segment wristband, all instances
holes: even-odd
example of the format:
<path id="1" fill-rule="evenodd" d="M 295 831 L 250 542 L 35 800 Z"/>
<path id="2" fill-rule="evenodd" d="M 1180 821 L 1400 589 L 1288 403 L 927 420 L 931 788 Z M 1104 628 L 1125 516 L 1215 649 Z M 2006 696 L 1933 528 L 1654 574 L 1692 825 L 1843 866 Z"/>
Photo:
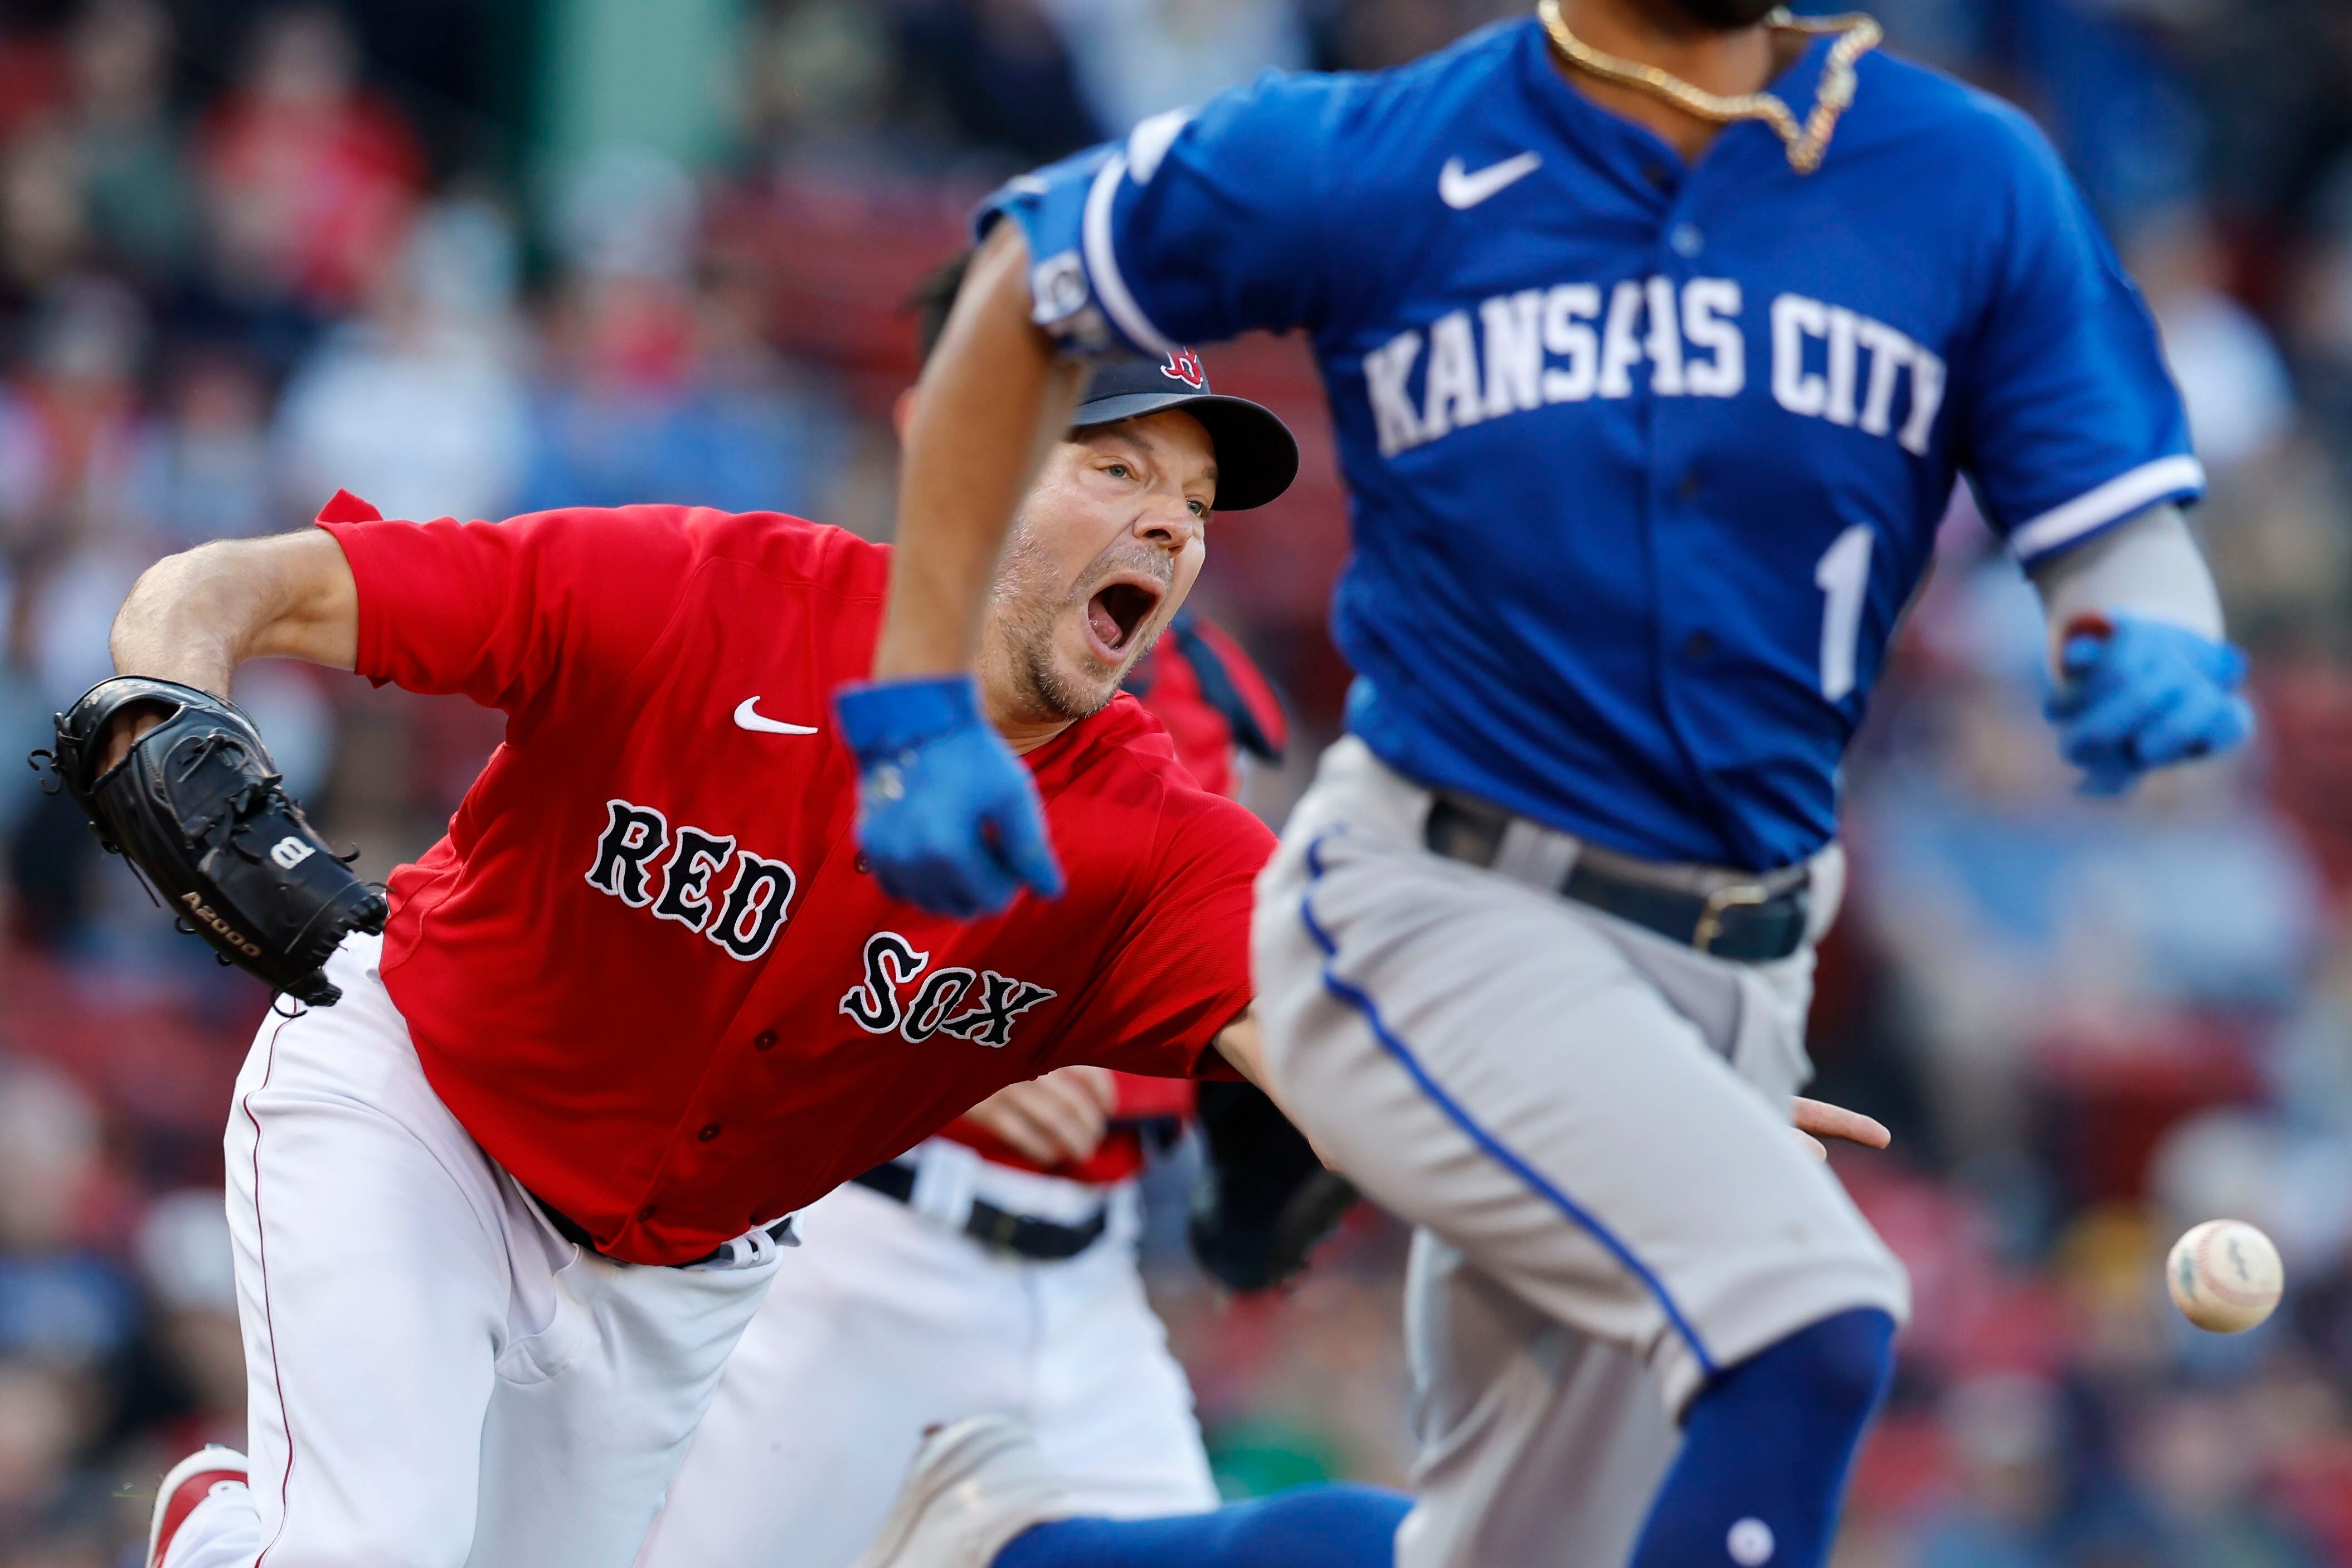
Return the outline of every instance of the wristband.
<path id="1" fill-rule="evenodd" d="M 835 694 L 835 707 L 845 742 L 862 758 L 908 750 L 942 736 L 985 724 L 976 680 L 969 672 L 951 674 L 858 684 L 843 687 Z"/>

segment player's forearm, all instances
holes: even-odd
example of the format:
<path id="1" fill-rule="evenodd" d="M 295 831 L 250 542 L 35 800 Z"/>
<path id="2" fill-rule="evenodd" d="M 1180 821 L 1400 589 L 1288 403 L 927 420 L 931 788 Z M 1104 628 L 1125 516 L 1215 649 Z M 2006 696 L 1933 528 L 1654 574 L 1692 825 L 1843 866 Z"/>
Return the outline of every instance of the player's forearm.
<path id="1" fill-rule="evenodd" d="M 1016 225 L 1006 223 L 983 246 L 922 382 L 906 445 L 891 595 L 873 672 L 877 679 L 940 674 L 968 668 L 973 660 L 982 604 L 1009 523 L 1052 444 L 1065 430 L 1083 383 L 1083 367 L 1056 356 L 1049 339 L 1030 321 L 1026 246 Z"/>
<path id="2" fill-rule="evenodd" d="M 1299 1120 L 1286 1104 L 1265 1059 L 1263 1034 L 1253 1006 L 1216 1035 L 1212 1046 L 1237 1073 L 1273 1100 L 1296 1124 Z"/>
<path id="3" fill-rule="evenodd" d="M 169 679 L 226 695 L 234 669 L 251 658 L 285 655 L 347 670 L 355 667 L 357 655 L 357 594 L 348 562 L 332 538 L 315 529 L 266 539 L 215 542 L 162 560 L 142 574 L 117 615 L 110 635 L 110 649 L 118 673 Z"/>
<path id="4" fill-rule="evenodd" d="M 2153 507 L 2032 570 L 2032 578 L 2042 599 L 2054 644 L 2080 617 L 2126 614 L 2178 625 L 2218 643 L 2223 636 L 2222 611 L 2212 576 L 2179 508 L 2168 504 Z"/>

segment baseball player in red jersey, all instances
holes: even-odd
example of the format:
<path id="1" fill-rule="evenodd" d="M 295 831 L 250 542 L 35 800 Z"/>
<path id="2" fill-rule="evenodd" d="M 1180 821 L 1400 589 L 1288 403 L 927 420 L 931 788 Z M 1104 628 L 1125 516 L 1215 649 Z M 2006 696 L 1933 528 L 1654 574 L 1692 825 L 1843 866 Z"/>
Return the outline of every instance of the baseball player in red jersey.
<path id="1" fill-rule="evenodd" d="M 204 547 L 150 570 L 115 623 L 117 667 L 221 692 L 244 659 L 290 654 L 425 693 L 464 693 L 508 715 L 506 736 L 437 845 L 393 876 L 385 934 L 350 937 L 328 966 L 342 1001 L 266 1021 L 238 1082 L 226 1143 L 248 1375 L 252 1459 L 208 1449 L 165 1478 L 150 1568 L 626 1568 L 735 1344 L 793 1239 L 791 1216 L 1013 1082 L 1080 1063 L 1176 1077 L 1253 1060 L 1245 936 L 1253 879 L 1272 841 L 1254 816 L 1186 779 L 1165 734 L 1117 684 L 1176 612 L 1201 567 L 1207 516 L 1271 500 L 1296 473 L 1296 445 L 1270 413 L 1212 392 L 1191 360 L 1105 371 L 1051 455 L 1000 572 L 982 655 L 991 718 L 1024 758 L 1065 851 L 1067 891 L 971 925 L 929 916 L 882 894 L 852 843 L 856 770 L 833 731 L 829 694 L 867 670 L 888 575 L 888 550 L 798 518 L 655 506 L 547 512 L 502 523 L 394 522 L 340 495 L 309 533 Z"/>
<path id="2" fill-rule="evenodd" d="M 1081 1511 L 1119 1518 L 1199 1511 L 1218 1502 L 1188 1383 L 1148 1301 L 1137 1269 L 1138 1188 L 1149 1122 L 1189 1113 L 1193 1084 L 1071 1065 L 1036 1082 L 1010 1085 L 939 1135 L 821 1199 L 797 1219 L 807 1244 L 781 1272 L 735 1351 L 638 1561 L 639 1568 L 846 1568 L 879 1529 L 926 1427 L 985 1413 L 1021 1416 Z M 1236 753 L 1270 761 L 1279 756 L 1283 719 L 1264 681 L 1223 633 L 1183 612 L 1128 684 L 1168 731 L 1188 772 L 1222 793 L 1238 788 Z"/>

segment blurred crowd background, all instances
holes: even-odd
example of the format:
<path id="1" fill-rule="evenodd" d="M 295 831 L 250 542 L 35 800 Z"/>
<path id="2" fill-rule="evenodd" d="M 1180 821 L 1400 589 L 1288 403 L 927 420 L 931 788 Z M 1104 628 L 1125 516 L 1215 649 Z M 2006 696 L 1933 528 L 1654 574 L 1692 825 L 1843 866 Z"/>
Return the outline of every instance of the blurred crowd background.
<path id="1" fill-rule="evenodd" d="M 2042 724 L 2037 608 L 1961 496 L 1850 779 L 1854 897 L 1826 954 L 1814 1040 L 1825 1093 L 1881 1115 L 1898 1145 L 1839 1168 L 1913 1272 L 1919 1301 L 1892 1409 L 1862 1463 L 1843 1568 L 2305 1568 L 2352 1562 L 2352 12 L 2339 0 L 1882 0 L 1891 44 L 2026 104 L 2061 144 L 2157 310 L 2215 487 L 2200 517 L 2265 719 L 2251 757 L 2157 781 L 2125 807 L 2079 801 Z M 105 673 L 110 612 L 143 565 L 203 538 L 299 528 L 339 486 L 397 515 L 497 517 L 549 505 L 654 500 L 783 509 L 887 535 L 895 464 L 886 410 L 913 371 L 906 289 L 956 246 L 971 201 L 1000 178 L 1271 67 L 1381 67 L 1522 8 L 1517 0 L 377 0 L 288 8 L 224 0 L 0 2 L 0 753 L 38 745 L 50 713 Z M 134 1562 L 154 1475 L 196 1440 L 241 1437 L 243 1385 L 217 1180 L 228 1086 L 265 998 L 185 939 L 29 772 L 0 779 L 0 1568 L 106 1568 Z M 1231 1303 L 1205 1289 L 1164 1222 L 1148 1260 L 1228 1486 L 1238 1495 L 1331 1474 L 1398 1481 L 1407 1458 L 1393 1224 L 1360 1211 L 1304 1286 L 1276 1302 Z M 1345 527 L 1318 388 L 1296 344 L 1255 340 L 1210 355 L 1220 386 L 1274 401 L 1302 427 L 1308 475 L 1283 504 L 1219 526 L 1202 595 L 1289 693 L 1305 738 L 1291 768 L 1255 779 L 1252 802 L 1277 819 L 1335 719 L 1344 680 L 1322 629 Z M 378 873 L 430 843 L 497 735 L 493 717 L 311 671 L 255 666 L 240 686 L 298 794 Z M 2158 1260 L 2180 1228 L 2220 1214 L 2262 1223 L 2285 1253 L 2290 1300 L 2264 1330 L 2227 1341 L 2195 1335 L 2163 1306 Z M 1181 1164 L 1155 1178 L 1166 1219 L 1181 1202 Z"/>

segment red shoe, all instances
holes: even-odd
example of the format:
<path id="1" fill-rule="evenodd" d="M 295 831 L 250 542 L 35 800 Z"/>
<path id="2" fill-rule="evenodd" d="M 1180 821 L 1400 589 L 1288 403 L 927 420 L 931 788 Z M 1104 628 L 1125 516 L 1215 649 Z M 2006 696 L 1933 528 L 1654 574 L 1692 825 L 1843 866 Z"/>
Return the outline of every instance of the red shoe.
<path id="1" fill-rule="evenodd" d="M 247 1486 L 249 1463 L 244 1455 L 223 1445 L 207 1445 L 205 1448 L 184 1458 L 166 1474 L 160 1484 L 144 1561 L 145 1568 L 160 1568 L 176 1533 L 195 1508 L 221 1486 Z"/>

